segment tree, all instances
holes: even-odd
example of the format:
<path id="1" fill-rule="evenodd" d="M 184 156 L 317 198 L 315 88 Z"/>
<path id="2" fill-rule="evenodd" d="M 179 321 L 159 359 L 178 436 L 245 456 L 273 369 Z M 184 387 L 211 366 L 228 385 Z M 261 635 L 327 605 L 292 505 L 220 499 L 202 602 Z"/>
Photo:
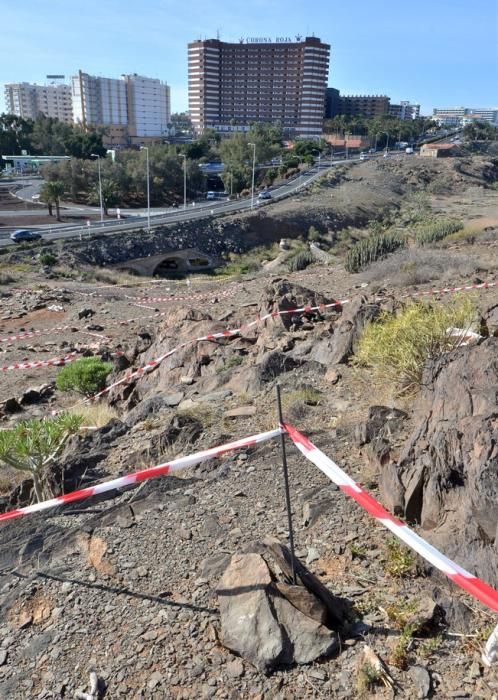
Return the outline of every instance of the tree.
<path id="1" fill-rule="evenodd" d="M 38 502 L 53 496 L 53 490 L 47 477 L 47 468 L 54 462 L 68 438 L 80 428 L 82 421 L 80 416 L 68 414 L 62 414 L 56 418 L 32 419 L 18 423 L 13 429 L 0 431 L 0 461 L 6 465 L 15 469 L 29 472 L 33 480 L 34 492 Z"/>
<path id="2" fill-rule="evenodd" d="M 23 149 L 29 152 L 31 144 L 30 140 L 33 127 L 33 122 L 11 114 L 2 114 L 0 117 L 0 155 L 19 155 Z"/>
<path id="3" fill-rule="evenodd" d="M 108 208 L 120 204 L 121 198 L 118 186 L 114 180 L 107 178 L 102 178 L 100 187 L 98 181 L 94 186 L 90 194 L 90 201 L 93 203 L 100 203 L 100 189 L 102 193 L 102 204 L 105 216 L 108 214 Z"/>
<path id="4" fill-rule="evenodd" d="M 495 126 L 488 122 L 484 121 L 476 121 L 465 125 L 463 131 L 463 135 L 466 142 L 475 141 L 489 141 L 496 140 L 498 132 Z"/>
<path id="5" fill-rule="evenodd" d="M 55 204 L 56 210 L 56 217 L 57 221 L 61 221 L 60 216 L 60 199 L 63 195 L 65 191 L 65 187 L 63 182 L 59 180 L 45 182 L 40 193 L 40 199 L 49 205 L 49 212 L 51 215 L 51 204 Z"/>

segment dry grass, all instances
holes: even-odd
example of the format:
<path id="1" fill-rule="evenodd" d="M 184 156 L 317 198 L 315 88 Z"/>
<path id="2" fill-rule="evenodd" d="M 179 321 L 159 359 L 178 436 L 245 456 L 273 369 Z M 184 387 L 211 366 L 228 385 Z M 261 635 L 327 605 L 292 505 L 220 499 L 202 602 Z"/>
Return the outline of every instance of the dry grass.
<path id="1" fill-rule="evenodd" d="M 69 411 L 82 417 L 84 426 L 95 426 L 99 428 L 104 426 L 111 420 L 115 418 L 119 418 L 118 412 L 107 404 L 98 402 L 75 407 Z"/>
<path id="2" fill-rule="evenodd" d="M 373 264 L 369 270 L 361 275 L 361 280 L 371 283 L 380 283 L 383 287 L 387 284 L 397 287 L 407 287 L 426 283 L 437 280 L 443 282 L 456 280 L 470 277 L 483 268 L 483 263 L 476 257 L 471 257 L 467 254 L 452 253 L 441 249 L 435 250 L 408 249 L 394 254 L 384 260 Z M 493 270 L 496 266 L 490 258 L 489 263 Z"/>
<path id="3" fill-rule="evenodd" d="M 417 392 L 422 378 L 423 367 L 426 361 L 437 357 L 458 347 L 462 339 L 448 335 L 447 329 L 453 327 L 469 330 L 475 318 L 475 309 L 474 300 L 468 296 L 457 296 L 445 304 L 417 302 L 408 303 L 396 316 L 385 312 L 374 322 L 367 325 L 360 340 L 353 363 L 358 367 L 368 368 L 370 380 L 375 384 L 394 386 L 400 395 L 411 395 Z"/>

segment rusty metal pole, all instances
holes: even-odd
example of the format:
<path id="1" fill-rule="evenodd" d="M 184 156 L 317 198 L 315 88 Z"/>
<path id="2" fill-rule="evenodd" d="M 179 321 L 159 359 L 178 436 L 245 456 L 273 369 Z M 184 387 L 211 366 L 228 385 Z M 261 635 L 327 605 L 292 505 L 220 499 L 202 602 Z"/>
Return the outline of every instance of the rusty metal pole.
<path id="1" fill-rule="evenodd" d="M 288 472 L 285 443 L 285 433 L 283 429 L 283 421 L 280 390 L 280 386 L 277 382 L 276 390 L 279 425 L 282 430 L 280 438 L 281 438 L 282 463 L 283 467 L 284 482 L 286 503 L 288 523 L 290 551 L 291 557 L 292 576 L 293 584 L 296 585 L 295 561 L 293 525 L 291 508 Z"/>

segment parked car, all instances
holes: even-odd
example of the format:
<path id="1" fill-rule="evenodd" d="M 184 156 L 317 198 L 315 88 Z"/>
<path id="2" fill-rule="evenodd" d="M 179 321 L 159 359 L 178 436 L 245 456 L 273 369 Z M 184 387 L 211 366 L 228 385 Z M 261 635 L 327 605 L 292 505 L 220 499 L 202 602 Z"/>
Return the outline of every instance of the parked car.
<path id="1" fill-rule="evenodd" d="M 258 198 L 260 200 L 267 200 L 272 199 L 272 196 L 270 191 L 269 191 L 266 190 L 259 193 Z"/>
<path id="2" fill-rule="evenodd" d="M 360 161 L 364 161 L 369 159 L 369 157 L 366 152 L 361 152 L 360 155 Z"/>
<path id="3" fill-rule="evenodd" d="M 13 232 L 10 236 L 11 240 L 15 242 L 32 241 L 41 239 L 42 237 L 41 233 L 35 231 L 20 229 Z"/>

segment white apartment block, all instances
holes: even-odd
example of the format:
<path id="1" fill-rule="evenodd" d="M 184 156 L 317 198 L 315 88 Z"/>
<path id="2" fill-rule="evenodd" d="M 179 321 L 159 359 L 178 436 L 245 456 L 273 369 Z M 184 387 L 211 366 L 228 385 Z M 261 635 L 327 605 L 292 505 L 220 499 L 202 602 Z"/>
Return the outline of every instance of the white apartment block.
<path id="1" fill-rule="evenodd" d="M 451 108 L 443 109 L 437 108 L 433 109 L 433 118 L 439 125 L 448 126 L 461 126 L 473 121 L 486 121 L 498 126 L 498 108 L 471 108 L 460 107 L 456 108 Z"/>
<path id="2" fill-rule="evenodd" d="M 6 84 L 4 89 L 5 107 L 7 113 L 14 114 L 26 119 L 35 119 L 41 113 L 48 117 L 55 118 L 66 123 L 73 123 L 73 113 L 71 91 L 71 87 L 65 84 L 45 85 L 40 85 L 23 82 Z"/>
<path id="3" fill-rule="evenodd" d="M 104 78 L 90 75 L 80 70 L 77 76 L 71 77 L 74 120 L 84 126 L 102 126 L 115 125 L 126 126 L 128 122 L 126 87 L 124 81 L 117 79 Z"/>
<path id="4" fill-rule="evenodd" d="M 107 135 L 103 138 L 107 145 L 129 145 L 130 142 L 138 144 L 143 140 L 161 137 L 167 132 L 167 126 L 170 120 L 170 87 L 159 80 L 133 74 L 123 76 L 119 79 L 92 76 L 81 71 L 72 78 L 72 89 L 74 120 L 85 126 L 104 127 Z"/>
<path id="5" fill-rule="evenodd" d="M 125 84 L 127 93 L 128 127 L 129 134 L 131 138 L 156 137 L 166 135 L 171 114 L 170 103 L 170 89 L 167 84 L 159 80 L 133 74 L 122 76 Z"/>
<path id="6" fill-rule="evenodd" d="M 399 119 L 408 121 L 416 119 L 420 117 L 420 104 L 413 104 L 408 101 L 402 101 L 398 104 L 390 104 L 389 109 L 389 114 Z"/>

